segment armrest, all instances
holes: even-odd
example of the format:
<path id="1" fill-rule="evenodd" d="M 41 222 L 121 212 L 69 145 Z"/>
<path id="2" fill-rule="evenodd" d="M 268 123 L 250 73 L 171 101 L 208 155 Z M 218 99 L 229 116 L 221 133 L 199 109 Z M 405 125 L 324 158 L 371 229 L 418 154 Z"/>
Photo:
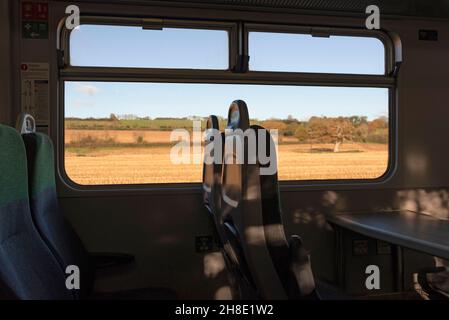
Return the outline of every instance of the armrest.
<path id="1" fill-rule="evenodd" d="M 117 253 L 103 253 L 96 252 L 92 253 L 88 253 L 96 269 L 104 269 L 108 268 L 121 266 L 130 264 L 135 261 L 135 257 L 131 254 Z"/>
<path id="2" fill-rule="evenodd" d="M 445 267 L 431 267 L 429 268 L 421 269 L 418 273 L 418 282 L 422 289 L 428 294 L 430 299 L 435 299 L 439 300 L 444 299 L 444 300 L 449 299 L 449 292 L 448 288 L 449 278 L 449 270 Z"/>
<path id="3" fill-rule="evenodd" d="M 232 268 L 234 268 L 239 275 L 245 282 L 248 285 L 252 288 L 255 288 L 255 284 L 253 279 L 248 265 L 244 255 L 243 248 L 241 244 L 238 236 L 238 232 L 232 222 L 228 221 L 223 224 L 224 230 L 230 245 L 231 249 L 225 249 L 226 254 L 231 261 Z"/>
<path id="4" fill-rule="evenodd" d="M 293 235 L 290 240 L 289 246 L 290 254 L 290 268 L 293 276 L 290 297 L 304 299 L 320 299 L 315 289 L 315 282 L 310 262 L 310 254 L 304 247 L 302 239 L 298 235 Z"/>

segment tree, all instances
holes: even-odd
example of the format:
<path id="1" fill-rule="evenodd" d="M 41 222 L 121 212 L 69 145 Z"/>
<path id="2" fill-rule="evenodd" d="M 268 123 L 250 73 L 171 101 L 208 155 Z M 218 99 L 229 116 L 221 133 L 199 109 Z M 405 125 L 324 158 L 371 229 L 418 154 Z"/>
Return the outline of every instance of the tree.
<path id="1" fill-rule="evenodd" d="M 327 118 L 313 117 L 311 117 L 307 125 L 307 137 L 308 135 L 307 141 L 311 144 L 310 148 L 312 149 L 314 143 L 321 143 L 330 142 L 326 140 L 329 138 L 326 121 L 327 122 Z"/>
<path id="2" fill-rule="evenodd" d="M 298 122 L 292 122 L 288 124 L 287 125 L 284 131 L 284 136 L 293 136 L 297 135 L 295 133 L 297 129 L 300 125 Z"/>
<path id="3" fill-rule="evenodd" d="M 351 116 L 350 118 L 349 116 L 349 121 L 355 126 L 353 127 L 357 127 L 364 124 L 367 124 L 367 117 L 365 116 Z"/>
<path id="4" fill-rule="evenodd" d="M 355 134 L 354 134 L 356 142 L 367 142 L 368 137 L 369 133 L 369 126 L 367 123 L 363 123 L 361 124 L 355 128 Z"/>
<path id="5" fill-rule="evenodd" d="M 111 119 L 109 120 L 116 122 L 114 121 L 119 121 L 118 117 L 113 113 L 111 113 L 109 118 Z"/>
<path id="6" fill-rule="evenodd" d="M 331 120 L 330 129 L 331 127 L 332 136 L 335 143 L 333 152 L 339 152 L 341 144 L 345 141 L 354 141 L 354 135 L 355 129 L 351 121 L 347 118 L 339 117 L 341 118 L 335 118 Z"/>
<path id="7" fill-rule="evenodd" d="M 280 131 L 285 130 L 285 129 L 287 126 L 285 123 L 280 120 L 267 120 L 263 122 L 263 126 L 267 129 L 276 129 Z"/>
<path id="8" fill-rule="evenodd" d="M 280 141 L 282 141 L 282 137 L 287 126 L 285 123 L 280 120 L 267 120 L 263 122 L 263 127 L 268 130 L 278 130 L 278 136 Z"/>
<path id="9" fill-rule="evenodd" d="M 367 142 L 375 143 L 379 143 L 384 144 L 388 143 L 388 139 L 389 135 L 388 128 L 379 128 L 381 129 L 377 129 L 373 132 L 370 132 L 367 138 Z"/>
<path id="10" fill-rule="evenodd" d="M 288 115 L 287 118 L 288 119 L 284 121 L 288 124 L 289 124 L 293 122 L 297 122 L 299 121 L 292 116 L 293 115 Z"/>
<path id="11" fill-rule="evenodd" d="M 294 133 L 294 135 L 298 140 L 299 142 L 303 142 L 303 143 L 308 141 L 308 133 L 307 128 L 303 125 L 298 125 Z"/>
<path id="12" fill-rule="evenodd" d="M 374 120 L 369 123 L 369 131 L 372 132 L 376 131 L 378 129 L 383 129 L 388 128 L 388 119 L 385 117 L 381 117 Z"/>
<path id="13" fill-rule="evenodd" d="M 388 129 L 388 118 L 386 117 L 380 117 L 368 123 L 368 129 L 367 142 L 377 143 L 381 143 L 383 144 L 388 143 L 388 138 L 389 134 Z"/>

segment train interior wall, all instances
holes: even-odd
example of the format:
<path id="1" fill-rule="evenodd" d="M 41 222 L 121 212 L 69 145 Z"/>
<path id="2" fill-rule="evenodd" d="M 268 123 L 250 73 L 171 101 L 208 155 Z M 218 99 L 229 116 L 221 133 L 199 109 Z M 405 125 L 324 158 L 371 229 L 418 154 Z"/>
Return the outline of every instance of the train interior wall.
<path id="1" fill-rule="evenodd" d="M 353 185 L 349 184 L 325 186 L 281 186 L 281 192 L 285 226 L 288 234 L 300 234 L 311 252 L 314 272 L 320 278 L 336 282 L 335 233 L 325 219 L 325 214 L 340 211 L 368 211 L 384 209 L 404 209 L 417 210 L 449 219 L 449 151 L 446 138 L 449 134 L 447 103 L 449 96 L 447 85 L 449 81 L 449 24 L 444 20 L 386 17 L 381 20 L 382 28 L 396 33 L 401 38 L 403 59 L 397 84 L 395 111 L 396 117 L 396 153 L 395 167 L 389 178 L 382 183 Z M 96 285 L 103 290 L 137 288 L 152 285 L 170 287 L 177 291 L 181 298 L 225 298 L 229 296 L 227 279 L 223 260 L 218 253 L 196 253 L 194 237 L 212 234 L 212 229 L 202 203 L 201 190 L 198 185 L 181 190 L 126 190 L 85 192 L 71 188 L 59 174 L 58 182 L 60 202 L 63 210 L 90 251 L 108 251 L 133 253 L 137 263 L 119 274 L 104 274 Z M 69 2 L 50 0 L 50 35 L 48 40 L 22 40 L 20 33 L 20 1 L 1 1 L 0 34 L 0 84 L 1 122 L 13 125 L 16 117 L 20 112 L 20 62 L 50 62 L 50 110 L 51 120 L 48 128 L 41 129 L 48 132 L 57 146 L 60 142 L 58 135 L 58 71 L 56 65 L 56 29 Z M 81 12 L 123 15 L 165 16 L 175 18 L 203 18 L 299 24 L 310 24 L 325 21 L 327 25 L 360 27 L 364 20 L 347 17 L 324 17 L 287 13 L 216 9 L 210 9 L 100 4 L 91 4 L 80 2 Z M 425 263 L 432 263 L 433 258 L 406 250 L 404 264 L 408 277 Z M 420 29 L 438 30 L 439 42 L 419 41 L 417 36 Z M 348 275 L 356 280 L 359 276 L 356 270 Z M 388 262 L 377 261 L 389 269 Z M 358 288 L 349 288 L 357 293 Z"/>

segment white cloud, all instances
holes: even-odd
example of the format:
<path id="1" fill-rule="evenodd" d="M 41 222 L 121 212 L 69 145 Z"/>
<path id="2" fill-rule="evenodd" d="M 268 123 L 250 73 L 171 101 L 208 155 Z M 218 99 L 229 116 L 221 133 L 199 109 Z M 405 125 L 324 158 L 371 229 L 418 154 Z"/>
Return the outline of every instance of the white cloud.
<path id="1" fill-rule="evenodd" d="M 71 103 L 71 106 L 76 107 L 93 107 L 94 105 L 94 103 L 92 102 L 76 99 Z"/>
<path id="2" fill-rule="evenodd" d="M 99 94 L 97 93 L 101 92 L 101 89 L 92 85 L 80 85 L 82 86 L 77 86 L 75 89 L 76 92 L 92 95 Z"/>

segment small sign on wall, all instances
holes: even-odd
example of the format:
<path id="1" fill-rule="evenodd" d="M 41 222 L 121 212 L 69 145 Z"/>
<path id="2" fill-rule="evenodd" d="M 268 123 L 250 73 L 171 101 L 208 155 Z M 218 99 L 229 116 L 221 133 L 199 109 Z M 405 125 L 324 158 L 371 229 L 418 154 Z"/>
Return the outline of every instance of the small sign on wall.
<path id="1" fill-rule="evenodd" d="M 28 21 L 40 20 L 47 21 L 48 19 L 48 3 L 40 2 L 23 2 L 22 5 L 22 20 L 30 20 Z"/>
<path id="2" fill-rule="evenodd" d="M 25 39 L 48 39 L 48 23 L 46 22 L 22 22 L 22 38 Z"/>
<path id="3" fill-rule="evenodd" d="M 48 125 L 49 117 L 49 63 L 22 63 L 20 69 L 21 67 L 21 107 L 22 111 L 30 114 L 35 118 L 38 125 Z"/>
<path id="4" fill-rule="evenodd" d="M 49 31 L 48 14 L 49 10 L 48 3 L 42 2 L 23 2 L 22 5 L 22 39 L 48 39 Z"/>

